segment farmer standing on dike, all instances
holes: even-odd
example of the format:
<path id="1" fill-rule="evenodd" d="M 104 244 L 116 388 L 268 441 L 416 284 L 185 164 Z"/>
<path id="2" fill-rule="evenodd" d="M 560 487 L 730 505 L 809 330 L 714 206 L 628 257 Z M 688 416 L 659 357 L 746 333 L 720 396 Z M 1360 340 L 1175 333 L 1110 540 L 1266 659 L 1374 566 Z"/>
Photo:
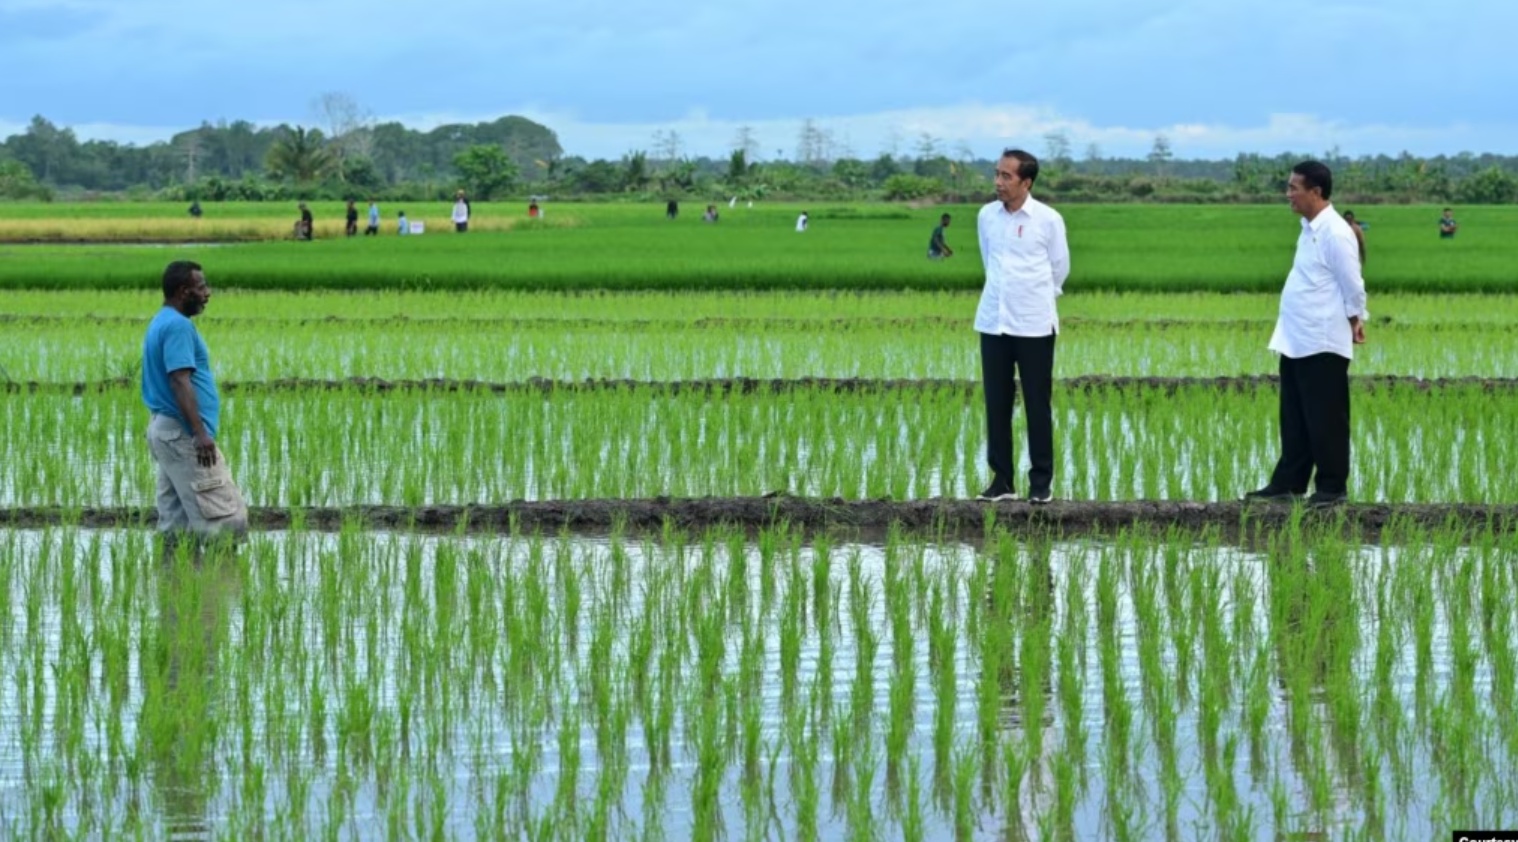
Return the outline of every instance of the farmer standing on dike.
<path id="1" fill-rule="evenodd" d="M 978 214 L 978 231 L 986 278 L 973 326 L 979 334 L 988 436 L 987 459 L 993 474 L 991 485 L 976 498 L 994 502 L 1018 499 L 1015 489 L 1011 431 L 1015 394 L 1014 367 L 1022 385 L 1030 466 L 1029 503 L 1051 503 L 1055 460 L 1052 424 L 1052 377 L 1058 321 L 1055 303 L 1070 272 L 1070 259 L 1063 216 L 1029 194 L 1039 172 L 1038 160 L 1028 152 L 1011 148 L 1002 154 L 995 171 L 997 200 L 984 206 Z"/>
<path id="2" fill-rule="evenodd" d="M 1293 265 L 1285 284 L 1269 349 L 1279 354 L 1279 401 L 1281 456 L 1266 487 L 1245 494 L 1246 500 L 1289 501 L 1305 494 L 1316 469 L 1315 489 L 1308 506 L 1323 509 L 1346 501 L 1351 454 L 1349 371 L 1354 345 L 1365 343 L 1366 295 L 1356 237 L 1331 203 L 1332 177 L 1329 167 L 1317 161 L 1298 163 L 1288 183 L 1287 196 L 1292 210 L 1303 218 Z"/>
<path id="3" fill-rule="evenodd" d="M 246 506 L 215 440 L 219 426 L 220 401 L 206 345 L 191 320 L 204 311 L 212 294 L 199 264 L 188 261 L 170 262 L 162 277 L 164 305 L 148 326 L 144 343 L 141 388 L 143 401 L 151 414 L 147 434 L 150 453 L 157 466 L 156 506 L 166 554 L 187 534 L 197 540 L 228 535 L 239 537 L 246 532 L 248 517 Z"/>

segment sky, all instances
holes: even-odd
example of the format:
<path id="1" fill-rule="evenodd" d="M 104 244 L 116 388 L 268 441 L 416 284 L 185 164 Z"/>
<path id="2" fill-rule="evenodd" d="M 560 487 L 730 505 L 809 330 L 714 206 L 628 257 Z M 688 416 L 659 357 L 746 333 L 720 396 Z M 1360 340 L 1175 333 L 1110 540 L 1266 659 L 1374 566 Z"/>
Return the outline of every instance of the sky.
<path id="1" fill-rule="evenodd" d="M 1009 145 L 1044 150 L 1046 133 L 1064 131 L 1079 158 L 1094 143 L 1103 156 L 1142 156 L 1163 133 L 1179 158 L 1230 157 L 1239 152 L 1454 153 L 1465 151 L 1518 154 L 1518 61 L 1512 57 L 1518 0 L 1361 0 L 1062 0 L 1042 3 L 876 0 L 875 4 L 792 0 L 567 0 L 530 4 L 514 0 L 450 0 L 433 4 L 370 0 L 0 0 L 0 137 L 21 131 L 35 113 L 88 137 L 147 144 L 211 119 L 247 119 L 259 124 L 316 123 L 315 100 L 325 92 L 345 93 L 378 117 L 422 128 L 522 113 L 555 129 L 567 153 L 610 158 L 651 146 L 656 132 L 676 131 L 685 154 L 724 156 L 741 126 L 750 126 L 764 158 L 794 154 L 802 119 L 830 131 L 839 151 L 870 158 L 885 150 L 912 155 L 926 133 L 946 152 L 961 148 L 986 157 Z"/>

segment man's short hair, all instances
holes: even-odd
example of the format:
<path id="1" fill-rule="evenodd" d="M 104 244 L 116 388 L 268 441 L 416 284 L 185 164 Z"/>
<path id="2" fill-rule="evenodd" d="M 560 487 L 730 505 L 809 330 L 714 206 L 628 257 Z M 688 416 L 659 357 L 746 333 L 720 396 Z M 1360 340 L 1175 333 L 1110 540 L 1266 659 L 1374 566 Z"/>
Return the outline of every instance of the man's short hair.
<path id="1" fill-rule="evenodd" d="M 169 263 L 163 274 L 162 285 L 165 300 L 173 298 L 184 288 L 189 286 L 194 282 L 193 273 L 202 270 L 202 265 L 192 261 L 176 261 Z"/>
<path id="2" fill-rule="evenodd" d="M 1323 163 L 1311 160 L 1302 162 L 1293 167 L 1293 173 L 1302 177 L 1304 186 L 1308 189 L 1319 188 L 1323 200 L 1330 200 L 1332 193 L 1332 174 L 1330 169 Z"/>
<path id="3" fill-rule="evenodd" d="M 1005 149 L 1002 155 L 1003 158 L 1013 158 L 1019 162 L 1017 172 L 1018 177 L 1031 183 L 1035 183 L 1039 172 L 1039 163 L 1036 157 L 1029 152 L 1019 149 Z"/>
<path id="4" fill-rule="evenodd" d="M 941 221 L 950 221 L 952 217 L 949 213 L 943 213 L 941 216 Z"/>
<path id="5" fill-rule="evenodd" d="M 1446 207 L 1445 209 L 1444 207 L 1444 212 L 1451 212 L 1452 210 L 1452 208 Z"/>

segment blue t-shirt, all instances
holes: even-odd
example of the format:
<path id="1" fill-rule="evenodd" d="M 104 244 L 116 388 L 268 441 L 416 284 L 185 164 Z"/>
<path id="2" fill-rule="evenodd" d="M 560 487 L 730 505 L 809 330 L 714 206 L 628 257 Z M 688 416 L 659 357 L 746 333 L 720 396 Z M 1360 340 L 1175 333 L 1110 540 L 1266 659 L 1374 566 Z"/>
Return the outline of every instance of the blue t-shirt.
<path id="1" fill-rule="evenodd" d="M 150 323 L 145 337 L 142 376 L 142 395 L 144 403 L 151 412 L 174 418 L 190 430 L 174 398 L 169 379 L 170 372 L 192 368 L 190 380 L 196 395 L 201 420 L 208 434 L 214 439 L 217 434 L 219 415 L 219 396 L 210 365 L 208 349 L 191 320 L 171 307 L 164 306 Z"/>

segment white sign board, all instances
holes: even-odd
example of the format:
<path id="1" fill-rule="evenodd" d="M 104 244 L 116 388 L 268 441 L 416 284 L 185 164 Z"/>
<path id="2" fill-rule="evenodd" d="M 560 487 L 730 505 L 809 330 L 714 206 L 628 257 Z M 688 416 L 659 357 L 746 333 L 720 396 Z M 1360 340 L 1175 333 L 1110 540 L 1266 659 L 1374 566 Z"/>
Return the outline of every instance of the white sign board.
<path id="1" fill-rule="evenodd" d="M 409 233 L 413 235 L 420 235 L 424 233 L 425 227 L 425 223 L 422 221 L 411 221 L 409 224 Z"/>

